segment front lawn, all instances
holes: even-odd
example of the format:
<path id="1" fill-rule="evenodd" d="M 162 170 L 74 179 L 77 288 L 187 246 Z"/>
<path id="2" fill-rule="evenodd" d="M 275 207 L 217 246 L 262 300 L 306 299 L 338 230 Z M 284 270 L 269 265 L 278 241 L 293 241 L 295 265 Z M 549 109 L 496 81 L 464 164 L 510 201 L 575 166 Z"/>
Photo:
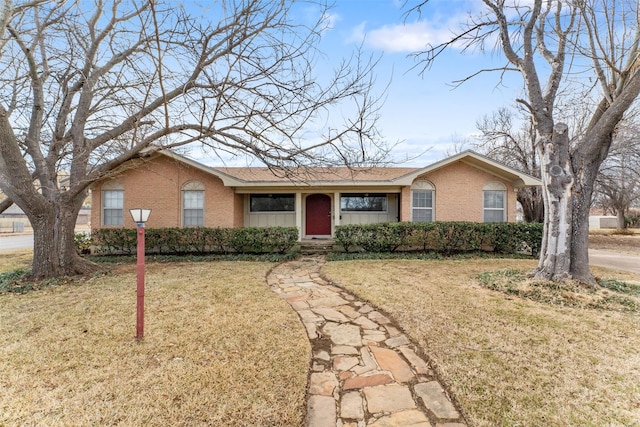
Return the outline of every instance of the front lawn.
<path id="1" fill-rule="evenodd" d="M 310 349 L 303 326 L 294 311 L 265 285 L 264 278 L 274 263 L 220 261 L 170 264 L 148 263 L 145 340 L 135 341 L 135 265 L 114 266 L 108 275 L 78 282 L 69 282 L 24 294 L 0 293 L 0 425 L 184 425 L 303 426 L 304 401 Z M 530 271 L 537 261 L 485 258 L 449 260 L 385 260 L 328 262 L 322 271 L 328 278 L 388 312 L 426 354 L 473 426 L 636 426 L 640 418 L 640 315 L 619 301 L 636 300 L 640 276 L 593 267 L 599 277 L 612 279 L 605 290 L 572 298 L 571 289 L 559 288 L 564 298 L 554 298 L 554 291 L 531 292 L 532 286 L 522 280 L 522 272 Z M 29 253 L 2 254 L 0 272 L 28 265 Z M 601 295 L 619 297 L 602 301 Z"/>
<path id="2" fill-rule="evenodd" d="M 621 306 L 613 304 L 603 309 L 587 309 L 527 299 L 483 287 L 477 276 L 486 271 L 509 270 L 531 271 L 537 261 L 501 259 L 467 259 L 463 260 L 401 260 L 329 262 L 322 270 L 328 278 L 386 311 L 424 351 L 461 405 L 468 420 L 475 426 L 637 426 L 640 421 L 640 314 L 610 310 Z M 594 268 L 594 273 L 602 277 L 639 282 L 640 276 Z"/>
<path id="3" fill-rule="evenodd" d="M 177 264 L 147 264 L 145 338 L 140 342 L 135 341 L 135 265 L 115 266 L 109 275 L 23 294 L 7 293 L 0 295 L 0 426 L 43 425 L 134 425 L 157 426 L 227 425 L 240 426 L 302 426 L 305 409 L 305 393 L 310 350 L 305 331 L 295 312 L 265 284 L 265 275 L 274 264 L 252 262 L 175 263 Z"/>

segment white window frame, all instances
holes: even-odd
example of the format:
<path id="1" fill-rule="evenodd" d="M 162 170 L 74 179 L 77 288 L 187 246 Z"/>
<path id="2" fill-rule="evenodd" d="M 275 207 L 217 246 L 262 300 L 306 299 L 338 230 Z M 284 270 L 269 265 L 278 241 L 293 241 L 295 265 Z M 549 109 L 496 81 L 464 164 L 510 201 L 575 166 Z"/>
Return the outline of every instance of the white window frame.
<path id="1" fill-rule="evenodd" d="M 124 226 L 124 188 L 121 184 L 114 182 L 109 182 L 102 186 L 101 193 L 101 225 L 108 227 L 120 227 Z M 119 205 L 107 206 L 107 201 L 114 200 L 107 195 L 119 193 L 120 197 L 118 197 Z M 118 221 L 113 221 L 114 215 L 109 215 L 110 220 L 107 224 L 107 211 L 115 213 L 115 212 L 119 211 Z"/>
<path id="2" fill-rule="evenodd" d="M 190 181 L 183 186 L 181 193 L 181 221 L 183 227 L 200 227 L 205 225 L 205 188 L 202 183 L 195 181 Z M 199 194 L 201 206 L 197 207 L 187 207 L 187 202 L 186 198 L 188 194 Z M 188 211 L 201 211 L 198 223 L 191 223 L 187 224 L 186 217 L 188 216 L 184 214 Z"/>
<path id="3" fill-rule="evenodd" d="M 416 210 L 420 210 L 429 211 L 431 217 L 430 221 L 425 222 L 431 222 L 435 221 L 435 186 L 431 182 L 422 180 L 414 182 L 411 188 L 411 218 L 412 222 L 418 222 L 415 218 Z M 431 193 L 431 206 L 429 207 L 414 206 L 414 194 L 419 193 L 427 193 L 427 192 Z"/>
<path id="4" fill-rule="evenodd" d="M 482 199 L 483 207 L 483 223 L 492 222 L 507 222 L 507 189 L 505 185 L 501 183 L 497 182 L 492 182 L 484 185 L 483 190 L 483 195 Z M 502 207 L 486 207 L 486 193 L 502 193 Z M 491 212 L 493 213 L 502 211 L 502 217 L 501 221 L 487 221 L 487 213 Z"/>

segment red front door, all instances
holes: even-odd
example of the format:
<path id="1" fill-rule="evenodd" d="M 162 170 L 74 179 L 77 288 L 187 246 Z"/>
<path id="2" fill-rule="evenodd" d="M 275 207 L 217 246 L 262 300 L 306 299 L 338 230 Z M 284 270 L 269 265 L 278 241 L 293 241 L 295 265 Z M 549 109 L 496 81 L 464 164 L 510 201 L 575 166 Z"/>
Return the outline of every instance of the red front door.
<path id="1" fill-rule="evenodd" d="M 321 194 L 315 194 L 307 197 L 306 200 L 306 235 L 315 236 L 324 236 L 331 235 L 331 199 L 329 196 Z"/>

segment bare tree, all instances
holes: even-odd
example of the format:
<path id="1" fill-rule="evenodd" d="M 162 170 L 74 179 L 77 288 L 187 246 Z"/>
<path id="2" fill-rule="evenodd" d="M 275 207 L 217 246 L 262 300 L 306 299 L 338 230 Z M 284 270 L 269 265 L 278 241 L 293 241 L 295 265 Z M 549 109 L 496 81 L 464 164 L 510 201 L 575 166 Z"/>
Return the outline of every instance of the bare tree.
<path id="1" fill-rule="evenodd" d="M 516 72 L 522 76 L 526 98 L 517 100 L 531 113 L 536 132 L 536 148 L 540 162 L 545 218 L 545 228 L 540 258 L 534 276 L 542 279 L 561 280 L 572 278 L 587 283 L 595 283 L 588 264 L 588 217 L 595 181 L 600 165 L 607 157 L 615 128 L 640 92 L 639 52 L 640 34 L 638 2 L 634 0 L 482 0 L 484 6 L 480 12 L 470 15 L 466 25 L 448 41 L 437 46 L 429 46 L 417 56 L 428 67 L 449 47 L 488 49 L 495 45 L 507 63 L 497 70 L 501 73 Z M 569 135 L 570 128 L 559 119 L 556 109 L 560 91 L 579 92 L 584 99 L 593 101 L 588 122 L 580 135 Z M 427 2 L 421 2 L 414 10 L 426 7 Z"/>
<path id="2" fill-rule="evenodd" d="M 610 153 L 600 167 L 600 172 L 596 180 L 595 193 L 595 200 L 602 209 L 612 211 L 617 217 L 617 229 L 626 229 L 625 216 L 633 204 L 640 199 L 640 160 L 639 127 L 632 121 L 624 120 L 618 127 L 615 133 Z"/>
<path id="3" fill-rule="evenodd" d="M 519 111 L 523 114 L 516 115 L 514 111 L 505 107 L 498 110 L 490 115 L 486 115 L 476 122 L 476 127 L 481 133 L 477 140 L 470 143 L 473 148 L 509 166 L 539 178 L 540 174 L 540 167 L 535 146 L 535 129 L 528 112 Z M 522 208 L 525 222 L 544 222 L 544 212 L 541 188 L 536 187 L 519 188 L 516 197 Z"/>
<path id="4" fill-rule="evenodd" d="M 345 163 L 375 160 L 375 154 L 385 155 L 374 126 L 379 105 L 372 93 L 374 60 L 361 58 L 357 51 L 335 68 L 332 75 L 315 76 L 314 69 L 323 54 L 316 49 L 325 27 L 326 6 L 313 2 L 305 2 L 318 10 L 317 20 L 310 22 L 293 21 L 299 4 L 274 0 L 233 0 L 211 3 L 207 9 L 198 10 L 194 3 L 188 9 L 172 2 L 139 0 L 35 1 L 10 7 L 0 65 L 0 189 L 27 214 L 35 232 L 33 277 L 44 277 L 84 273 L 94 266 L 76 255 L 73 241 L 75 220 L 90 185 L 126 162 L 156 149 L 199 143 L 218 153 L 249 153 L 270 166 L 288 167 L 339 161 Z M 61 188 L 56 180 L 59 170 L 69 171 L 68 186 Z M 346 111 L 342 121 L 337 120 L 339 111 Z"/>

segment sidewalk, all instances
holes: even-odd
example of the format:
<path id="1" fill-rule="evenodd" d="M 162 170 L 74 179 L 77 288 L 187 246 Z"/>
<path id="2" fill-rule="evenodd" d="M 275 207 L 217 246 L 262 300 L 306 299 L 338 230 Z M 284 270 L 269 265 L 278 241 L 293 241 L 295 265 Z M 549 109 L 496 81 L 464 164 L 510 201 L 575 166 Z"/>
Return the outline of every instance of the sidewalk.
<path id="1" fill-rule="evenodd" d="M 466 423 L 427 363 L 421 358 L 407 337 L 386 317 L 370 305 L 357 299 L 345 291 L 328 283 L 320 277 L 319 271 L 325 261 L 323 257 L 315 256 L 282 264 L 273 270 L 267 279 L 271 288 L 289 302 L 298 313 L 306 329 L 312 348 L 313 357 L 307 392 L 307 427 L 392 427 L 396 426 L 431 427 L 466 427 Z"/>

